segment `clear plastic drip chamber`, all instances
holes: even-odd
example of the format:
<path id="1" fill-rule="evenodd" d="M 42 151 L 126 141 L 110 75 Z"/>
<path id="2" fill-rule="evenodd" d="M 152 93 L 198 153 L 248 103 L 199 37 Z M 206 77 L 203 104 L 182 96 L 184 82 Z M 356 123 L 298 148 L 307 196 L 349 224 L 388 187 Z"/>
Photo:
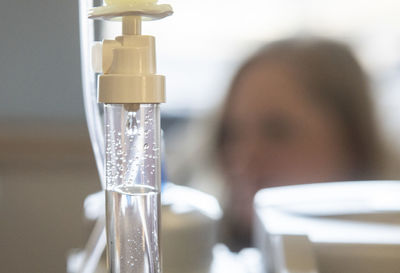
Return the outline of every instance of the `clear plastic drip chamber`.
<path id="1" fill-rule="evenodd" d="M 161 172 L 160 145 L 160 116 L 158 104 L 105 104 L 106 140 L 106 209 L 108 266 L 111 273 L 160 273 L 160 240 L 159 235 Z"/>
<path id="2" fill-rule="evenodd" d="M 160 116 L 158 104 L 105 104 L 106 143 L 106 186 L 107 190 L 114 190 L 118 188 L 138 186 L 150 187 L 158 191 L 160 190 L 161 175 L 160 148 Z"/>
<path id="3" fill-rule="evenodd" d="M 164 76 L 156 74 L 155 49 L 155 37 L 141 35 L 141 23 L 143 18 L 158 19 L 173 13 L 170 5 L 159 5 L 153 0 L 147 1 L 107 0 L 105 6 L 93 8 L 89 14 L 89 18 L 102 19 L 122 19 L 122 35 L 112 40 L 104 40 L 100 47 L 95 45 L 92 55 L 95 71 L 101 73 L 98 82 L 98 101 L 104 103 L 105 137 L 106 209 L 107 253 L 108 268 L 111 273 L 161 273 L 159 234 L 161 173 L 160 142 L 161 134 L 159 104 L 165 101 L 165 81 Z"/>

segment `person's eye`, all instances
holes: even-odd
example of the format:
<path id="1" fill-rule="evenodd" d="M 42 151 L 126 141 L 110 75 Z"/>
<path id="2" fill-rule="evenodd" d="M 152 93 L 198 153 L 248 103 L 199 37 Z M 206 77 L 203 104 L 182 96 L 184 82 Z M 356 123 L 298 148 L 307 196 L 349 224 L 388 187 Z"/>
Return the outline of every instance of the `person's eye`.
<path id="1" fill-rule="evenodd" d="M 241 134 L 240 131 L 239 126 L 230 124 L 226 124 L 222 126 L 220 135 L 221 139 L 221 142 L 224 144 L 236 142 L 241 138 Z"/>
<path id="2" fill-rule="evenodd" d="M 282 143 L 287 142 L 294 138 L 296 134 L 296 129 L 293 123 L 289 119 L 282 117 L 275 117 L 264 120 L 262 126 L 262 135 L 265 140 L 272 141 L 278 143 Z"/>

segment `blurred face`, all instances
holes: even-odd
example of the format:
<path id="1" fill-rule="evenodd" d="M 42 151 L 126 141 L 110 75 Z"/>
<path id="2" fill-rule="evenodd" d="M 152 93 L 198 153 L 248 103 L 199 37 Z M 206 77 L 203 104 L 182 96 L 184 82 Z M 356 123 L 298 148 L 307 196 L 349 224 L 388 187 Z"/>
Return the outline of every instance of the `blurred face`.
<path id="1" fill-rule="evenodd" d="M 242 74 L 228 103 L 224 124 L 224 140 L 222 150 L 222 160 L 227 178 L 227 186 L 231 194 L 231 203 L 229 208 L 237 223 L 245 228 L 250 226 L 252 213 L 252 200 L 256 192 L 262 188 L 313 182 L 345 180 L 351 167 L 347 143 L 344 141 L 343 130 L 335 115 L 313 101 L 305 87 L 297 80 L 295 71 L 282 64 L 276 63 L 252 65 Z"/>

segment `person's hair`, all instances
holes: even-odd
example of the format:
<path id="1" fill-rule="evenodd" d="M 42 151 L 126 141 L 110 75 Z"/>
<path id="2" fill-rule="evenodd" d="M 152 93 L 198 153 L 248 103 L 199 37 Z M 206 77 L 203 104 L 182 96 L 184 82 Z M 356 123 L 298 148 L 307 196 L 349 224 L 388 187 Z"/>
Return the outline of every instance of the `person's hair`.
<path id="1" fill-rule="evenodd" d="M 300 38 L 295 37 L 270 43 L 262 48 L 241 66 L 231 84 L 226 101 L 225 110 L 222 114 L 222 123 L 217 134 L 217 151 L 221 151 L 226 135 L 224 131 L 224 121 L 226 117 L 226 110 L 234 93 L 238 82 L 250 67 L 270 63 L 278 63 L 287 65 L 292 68 L 316 105 L 330 110 L 338 119 L 344 129 L 344 133 L 356 158 L 356 168 L 353 179 L 371 179 L 380 178 L 380 165 L 383 151 L 376 126 L 369 85 L 366 75 L 358 62 L 349 47 L 342 43 L 326 39 L 314 37 Z"/>

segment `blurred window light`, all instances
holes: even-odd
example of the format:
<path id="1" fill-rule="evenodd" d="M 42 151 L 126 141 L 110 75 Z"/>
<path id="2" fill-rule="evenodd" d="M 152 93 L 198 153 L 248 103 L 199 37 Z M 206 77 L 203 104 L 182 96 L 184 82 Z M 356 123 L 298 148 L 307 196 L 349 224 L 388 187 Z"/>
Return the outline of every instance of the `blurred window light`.
<path id="1" fill-rule="evenodd" d="M 373 79 L 379 89 L 393 89 L 391 82 L 399 72 L 400 52 L 399 48 L 400 38 L 400 17 L 397 12 L 400 8 L 400 1 L 394 0 L 369 1 L 355 0 L 339 0 L 335 1 L 319 0 L 248 0 L 244 1 L 212 0 L 195 1 L 191 0 L 164 0 L 174 6 L 174 15 L 164 20 L 145 23 L 143 33 L 157 36 L 158 72 L 167 76 L 167 85 L 168 99 L 164 109 L 174 112 L 181 112 L 185 110 L 200 112 L 211 109 L 219 104 L 238 65 L 259 46 L 269 41 L 301 33 L 314 34 L 344 40 L 353 46 L 365 67 L 374 77 Z M 389 99 L 380 99 L 385 103 Z M 383 77 L 385 85 L 381 84 Z M 398 85 L 398 80 L 392 84 Z M 379 98 L 385 98 L 384 94 Z M 391 96 L 389 101 L 393 101 Z"/>

